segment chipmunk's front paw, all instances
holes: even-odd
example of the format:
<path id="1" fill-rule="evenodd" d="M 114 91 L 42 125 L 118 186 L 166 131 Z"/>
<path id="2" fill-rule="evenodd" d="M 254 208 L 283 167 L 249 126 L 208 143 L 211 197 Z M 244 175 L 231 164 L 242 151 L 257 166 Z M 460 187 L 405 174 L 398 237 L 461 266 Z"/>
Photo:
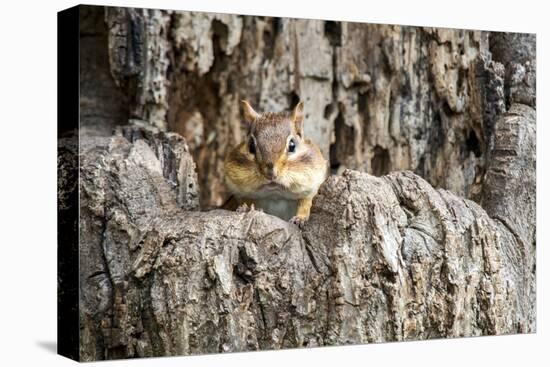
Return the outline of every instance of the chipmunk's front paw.
<path id="1" fill-rule="evenodd" d="M 237 207 L 236 212 L 240 213 L 244 213 L 249 211 L 253 211 L 255 208 L 253 203 L 249 206 L 245 203 L 244 203 Z"/>
<path id="2" fill-rule="evenodd" d="M 291 218 L 289 222 L 296 225 L 301 229 L 302 229 L 307 221 L 308 218 L 297 216 L 295 216 Z"/>

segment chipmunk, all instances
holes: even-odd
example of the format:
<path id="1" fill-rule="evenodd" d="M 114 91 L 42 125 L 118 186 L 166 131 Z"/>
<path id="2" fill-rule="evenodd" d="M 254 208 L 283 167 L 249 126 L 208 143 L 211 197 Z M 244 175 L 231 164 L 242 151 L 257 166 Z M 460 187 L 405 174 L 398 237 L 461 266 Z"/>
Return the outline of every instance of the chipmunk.
<path id="1" fill-rule="evenodd" d="M 313 198 L 327 176 L 328 166 L 319 149 L 312 141 L 303 137 L 303 103 L 299 102 L 291 113 L 257 113 L 247 101 L 241 101 L 244 118 L 248 127 L 247 139 L 231 150 L 224 161 L 225 181 L 228 188 L 233 194 L 240 208 L 245 208 L 249 205 L 296 224 L 301 227 L 308 220 Z"/>

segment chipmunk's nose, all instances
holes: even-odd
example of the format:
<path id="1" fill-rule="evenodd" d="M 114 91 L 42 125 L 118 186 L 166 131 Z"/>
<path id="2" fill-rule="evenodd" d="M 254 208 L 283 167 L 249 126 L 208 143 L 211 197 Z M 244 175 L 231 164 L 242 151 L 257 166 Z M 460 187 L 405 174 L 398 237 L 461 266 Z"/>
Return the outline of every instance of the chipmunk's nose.
<path id="1" fill-rule="evenodd" d="M 275 171 L 273 163 L 267 163 L 266 165 L 265 174 L 266 178 L 272 180 L 276 178 L 276 171 Z"/>

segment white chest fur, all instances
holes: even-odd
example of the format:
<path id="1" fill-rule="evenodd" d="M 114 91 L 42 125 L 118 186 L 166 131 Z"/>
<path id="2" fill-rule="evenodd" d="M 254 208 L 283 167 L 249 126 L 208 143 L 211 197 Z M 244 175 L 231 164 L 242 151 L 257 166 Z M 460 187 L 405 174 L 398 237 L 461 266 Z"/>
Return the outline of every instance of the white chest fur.
<path id="1" fill-rule="evenodd" d="M 295 216 L 297 208 L 297 201 L 295 200 L 288 199 L 276 197 L 268 197 L 264 198 L 256 199 L 256 206 L 262 209 L 265 213 L 269 214 L 274 215 L 285 220 L 288 220 Z"/>

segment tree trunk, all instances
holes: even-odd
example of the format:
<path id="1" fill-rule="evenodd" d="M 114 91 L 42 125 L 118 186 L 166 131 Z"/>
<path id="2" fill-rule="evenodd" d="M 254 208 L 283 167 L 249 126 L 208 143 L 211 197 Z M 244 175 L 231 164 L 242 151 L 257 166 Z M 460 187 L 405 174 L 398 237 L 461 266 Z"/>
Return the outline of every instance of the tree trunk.
<path id="1" fill-rule="evenodd" d="M 206 353 L 529 332 L 535 332 L 535 127 L 535 36 L 474 31 L 137 9 L 86 7 L 80 33 L 88 38 L 81 52 L 97 52 L 99 57 L 82 60 L 81 77 L 81 147 L 62 147 L 72 162 L 80 155 L 80 352 L 82 360 Z M 305 100 L 306 134 L 318 144 L 331 163 L 332 173 L 314 200 L 311 217 L 303 230 L 262 212 L 198 211 L 220 205 L 226 195 L 222 182 L 223 157 L 243 136 L 237 100 L 245 98 L 260 110 L 286 110 L 299 100 Z"/>
<path id="2" fill-rule="evenodd" d="M 379 178 L 348 169 L 340 176 L 330 176 L 315 199 L 310 220 L 303 231 L 289 223 L 257 211 L 239 213 L 217 210 L 205 212 L 186 210 L 196 208 L 196 180 L 185 142 L 172 133 L 162 133 L 155 129 L 134 126 L 122 128 L 114 138 L 85 139 L 81 152 L 80 234 L 81 318 L 81 356 L 82 360 L 207 353 L 451 337 L 531 332 L 535 330 L 535 309 L 534 250 L 517 231 L 499 219 L 492 219 L 478 204 L 441 189 L 437 190 L 410 171 L 393 173 Z M 505 199 L 520 212 L 528 214 L 519 228 L 534 228 L 533 205 L 512 194 Z M 517 115 L 509 115 L 501 123 L 519 127 Z M 534 183 L 534 169 L 526 182 Z"/>
<path id="3" fill-rule="evenodd" d="M 534 69 L 534 35 L 512 35 L 489 32 L 311 20 L 136 9 L 106 8 L 105 17 L 108 29 L 110 70 L 116 82 L 130 99 L 129 114 L 161 128 L 178 132 L 186 138 L 197 165 L 200 185 L 210 189 L 201 191 L 202 207 L 220 206 L 226 196 L 222 180 L 222 162 L 228 150 L 242 139 L 243 133 L 238 106 L 239 99 L 249 99 L 258 110 L 273 111 L 289 109 L 299 100 L 305 101 L 306 134 L 319 145 L 336 174 L 349 167 L 379 176 L 395 170 L 410 169 L 433 184 L 479 202 L 483 179 L 487 166 L 488 147 L 493 135 L 495 119 L 510 106 L 509 59 L 529 69 Z M 534 95 L 522 102 L 534 106 Z M 518 50 L 507 56 L 505 49 Z M 498 59 L 493 60 L 492 49 Z"/>

